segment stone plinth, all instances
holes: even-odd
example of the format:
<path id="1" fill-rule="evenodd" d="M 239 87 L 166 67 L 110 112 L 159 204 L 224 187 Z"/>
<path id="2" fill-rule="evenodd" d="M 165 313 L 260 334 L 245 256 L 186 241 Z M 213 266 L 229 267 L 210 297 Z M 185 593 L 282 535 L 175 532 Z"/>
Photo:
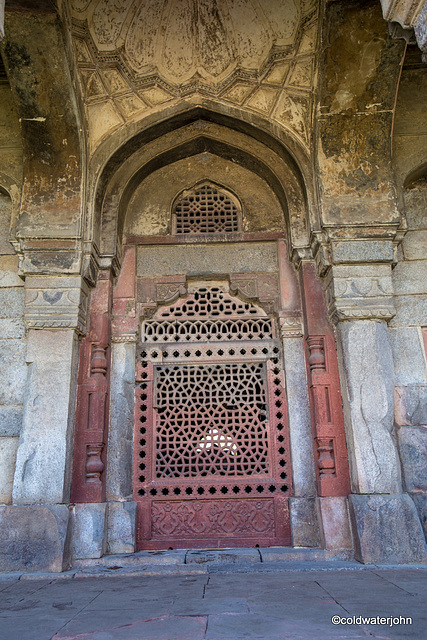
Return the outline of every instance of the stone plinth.
<path id="1" fill-rule="evenodd" d="M 356 559 L 364 563 L 379 563 L 383 564 L 416 563 L 427 562 L 427 549 L 423 533 L 414 503 L 406 493 L 398 495 L 350 495 L 349 499 L 353 528 L 355 535 Z"/>
<path id="2" fill-rule="evenodd" d="M 87 503 L 85 504 L 76 504 L 73 510 L 73 520 L 72 555 L 73 559 L 99 558 L 105 554 L 106 546 L 107 518 L 106 519 L 107 503 Z"/>
<path id="3" fill-rule="evenodd" d="M 60 572 L 69 568 L 70 562 L 70 550 L 69 546 L 70 532 L 69 508 L 65 505 L 23 506 L 22 507 L 8 506 L 0 506 L 0 571 L 47 571 Z"/>

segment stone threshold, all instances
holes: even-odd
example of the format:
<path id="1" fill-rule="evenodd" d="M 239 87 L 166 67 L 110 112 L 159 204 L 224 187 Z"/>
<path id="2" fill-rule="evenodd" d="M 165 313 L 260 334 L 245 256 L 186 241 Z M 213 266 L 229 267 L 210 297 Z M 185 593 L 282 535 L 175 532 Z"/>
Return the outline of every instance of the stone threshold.
<path id="1" fill-rule="evenodd" d="M 106 555 L 98 559 L 84 559 L 74 560 L 73 569 L 83 570 L 98 567 L 110 568 L 117 566 L 160 565 L 160 566 L 229 564 L 281 562 L 296 562 L 354 561 L 354 555 L 353 550 L 346 549 L 336 550 L 327 550 L 315 548 L 278 547 L 258 548 L 241 548 L 182 550 L 161 550 L 157 551 L 149 550 L 128 554 Z"/>

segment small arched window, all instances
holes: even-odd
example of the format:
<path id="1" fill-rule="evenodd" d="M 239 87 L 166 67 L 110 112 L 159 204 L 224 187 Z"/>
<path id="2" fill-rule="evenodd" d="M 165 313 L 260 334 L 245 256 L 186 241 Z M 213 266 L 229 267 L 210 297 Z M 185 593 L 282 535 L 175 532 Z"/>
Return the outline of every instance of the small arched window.
<path id="1" fill-rule="evenodd" d="M 208 234 L 237 232 L 241 230 L 242 208 L 237 198 L 227 191 L 210 183 L 203 183 L 181 193 L 174 202 L 172 213 L 172 234 Z"/>

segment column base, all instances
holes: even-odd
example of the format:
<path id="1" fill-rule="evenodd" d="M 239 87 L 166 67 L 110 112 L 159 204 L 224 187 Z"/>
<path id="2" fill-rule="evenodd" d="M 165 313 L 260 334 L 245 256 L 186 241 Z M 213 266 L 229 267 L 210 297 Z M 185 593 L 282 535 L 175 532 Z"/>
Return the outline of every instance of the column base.
<path id="1" fill-rule="evenodd" d="M 355 540 L 356 560 L 366 564 L 393 564 L 422 563 L 427 562 L 427 548 L 423 533 L 414 503 L 407 494 L 382 495 L 353 495 L 349 496 L 350 513 Z"/>
<path id="2" fill-rule="evenodd" d="M 73 521 L 72 554 L 73 560 L 79 559 L 100 558 L 104 555 L 106 550 L 107 516 L 107 503 L 82 503 L 74 505 L 73 512 Z"/>
<path id="3" fill-rule="evenodd" d="M 0 572 L 19 571 L 38 571 L 59 572 L 69 569 L 71 562 L 70 544 L 71 534 L 71 521 L 69 508 L 65 505 L 55 504 L 56 505 L 18 506 L 0 506 L 0 538 L 1 542 L 0 559 Z"/>
<path id="4" fill-rule="evenodd" d="M 317 502 L 317 498 L 299 497 L 291 497 L 289 500 L 292 540 L 293 547 L 298 547 L 321 548 L 322 544 L 319 520 L 319 515 Z"/>
<path id="5" fill-rule="evenodd" d="M 328 550 L 349 549 L 353 549 L 353 535 L 352 537 L 348 505 L 348 501 L 346 497 L 318 497 L 318 502 L 320 509 L 322 523 L 324 543 L 324 548 Z"/>
<path id="6" fill-rule="evenodd" d="M 107 540 L 107 554 L 127 554 L 134 553 L 136 549 L 136 502 L 109 502 L 108 507 Z"/>

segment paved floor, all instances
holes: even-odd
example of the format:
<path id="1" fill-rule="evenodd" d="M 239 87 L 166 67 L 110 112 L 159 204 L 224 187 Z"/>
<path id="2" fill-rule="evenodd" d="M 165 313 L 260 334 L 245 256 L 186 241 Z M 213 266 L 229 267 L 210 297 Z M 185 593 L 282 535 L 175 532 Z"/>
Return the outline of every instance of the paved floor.
<path id="1" fill-rule="evenodd" d="M 187 573 L 172 573 L 168 575 L 118 575 L 104 574 L 96 576 L 85 573 L 40 575 L 4 576 L 0 577 L 0 640 L 238 640 L 251 639 L 284 640 L 359 638 L 397 639 L 412 638 L 427 639 L 427 567 L 368 567 L 351 563 L 305 563 L 214 565 L 204 574 L 190 573 L 198 567 L 187 567 Z M 390 618 L 384 621 L 358 619 L 359 615 L 366 618 Z M 334 615 L 347 624 L 332 624 Z M 401 623 L 401 616 L 408 624 Z"/>

